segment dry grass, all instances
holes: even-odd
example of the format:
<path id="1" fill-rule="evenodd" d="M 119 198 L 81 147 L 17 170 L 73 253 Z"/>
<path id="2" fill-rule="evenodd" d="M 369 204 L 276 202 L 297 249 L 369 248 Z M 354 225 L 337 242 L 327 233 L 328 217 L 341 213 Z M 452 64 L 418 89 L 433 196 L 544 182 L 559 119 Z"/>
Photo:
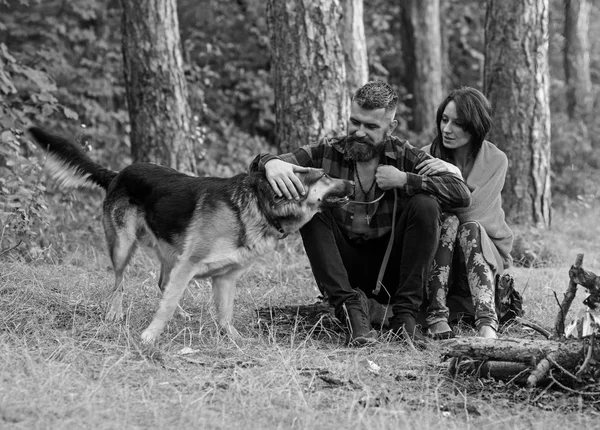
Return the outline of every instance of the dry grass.
<path id="1" fill-rule="evenodd" d="M 313 303 L 317 294 L 298 236 L 281 242 L 278 250 L 254 265 L 241 281 L 236 304 L 236 326 L 247 339 L 238 345 L 218 335 L 212 315 L 208 282 L 190 286 L 182 304 L 194 317 L 189 321 L 177 315 L 155 349 L 143 349 L 138 340 L 157 305 L 156 268 L 153 258 L 143 254 L 138 255 L 127 273 L 127 320 L 121 324 L 106 324 L 102 315 L 113 276 L 105 254 L 91 247 L 79 250 L 60 265 L 24 264 L 6 260 L 0 264 L 0 428 L 345 428 L 387 429 L 391 428 L 510 429 L 523 428 L 592 428 L 599 418 L 593 400 L 554 391 L 529 390 L 498 382 L 467 377 L 454 379 L 448 377 L 437 346 L 418 353 L 399 343 L 384 343 L 368 349 L 345 348 L 342 336 L 312 336 L 304 326 L 285 331 L 275 326 L 265 330 L 256 325 L 256 308 Z M 585 252 L 584 268 L 600 272 L 600 252 L 597 241 L 599 207 L 580 208 L 574 213 L 555 214 L 554 229 L 543 234 L 530 229 L 519 233 L 544 242 L 554 255 L 552 267 L 513 270 L 525 298 L 526 316 L 551 329 L 556 313 L 555 291 L 561 298 L 568 281 L 567 271 L 577 252 Z M 524 329 L 513 329 L 504 335 L 536 336 Z M 377 374 L 372 371 L 370 361 L 381 367 Z"/>

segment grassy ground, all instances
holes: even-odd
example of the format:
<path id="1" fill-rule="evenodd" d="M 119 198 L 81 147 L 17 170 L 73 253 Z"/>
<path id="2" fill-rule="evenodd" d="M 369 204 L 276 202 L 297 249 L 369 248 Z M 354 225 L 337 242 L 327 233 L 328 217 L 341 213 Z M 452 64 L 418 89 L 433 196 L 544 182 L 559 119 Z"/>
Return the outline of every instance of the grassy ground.
<path id="1" fill-rule="evenodd" d="M 237 294 L 235 324 L 247 340 L 237 345 L 217 334 L 211 310 L 208 282 L 199 282 L 188 289 L 181 305 L 194 316 L 189 320 L 177 315 L 154 350 L 143 350 L 138 339 L 158 304 L 157 267 L 151 254 L 139 253 L 127 273 L 126 320 L 123 324 L 105 324 L 103 315 L 113 277 L 103 244 L 83 246 L 59 264 L 20 263 L 5 255 L 0 265 L 0 428 L 325 428 L 378 428 L 576 429 L 597 427 L 597 399 L 541 388 L 532 391 L 511 384 L 465 376 L 451 379 L 437 345 L 419 353 L 399 343 L 383 343 L 368 349 L 345 348 L 342 335 L 311 335 L 310 328 L 298 326 L 291 329 L 257 324 L 256 310 L 263 307 L 313 303 L 317 294 L 298 236 L 281 241 L 277 250 L 254 265 L 243 277 Z M 600 206 L 579 204 L 569 211 L 555 211 L 552 230 L 544 233 L 531 228 L 518 231 L 539 257 L 538 268 L 514 268 L 519 290 L 524 293 L 526 316 L 551 330 L 557 309 L 554 291 L 561 297 L 568 283 L 568 270 L 578 252 L 585 253 L 584 268 L 600 273 L 600 249 L 597 241 Z M 502 336 L 541 336 L 517 327 Z M 574 308 L 580 308 L 584 295 L 580 291 Z"/>

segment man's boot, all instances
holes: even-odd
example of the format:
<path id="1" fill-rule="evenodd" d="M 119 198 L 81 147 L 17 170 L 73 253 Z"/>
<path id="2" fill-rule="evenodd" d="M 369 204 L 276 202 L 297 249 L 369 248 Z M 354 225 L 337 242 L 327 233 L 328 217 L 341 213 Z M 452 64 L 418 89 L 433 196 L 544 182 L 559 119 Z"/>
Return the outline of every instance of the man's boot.
<path id="1" fill-rule="evenodd" d="M 390 332 L 401 339 L 406 339 L 407 335 L 415 346 L 421 349 L 427 348 L 427 340 L 421 332 L 420 328 L 417 324 L 415 319 L 412 315 L 405 313 L 401 313 L 399 314 L 394 314 L 390 322 Z"/>
<path id="2" fill-rule="evenodd" d="M 358 291 L 355 298 L 350 299 L 341 305 L 341 312 L 336 312 L 338 319 L 345 323 L 349 332 L 347 339 L 347 343 L 351 345 L 361 346 L 377 342 L 377 331 L 372 329 L 368 311 L 369 307 L 367 298 L 362 291 Z"/>

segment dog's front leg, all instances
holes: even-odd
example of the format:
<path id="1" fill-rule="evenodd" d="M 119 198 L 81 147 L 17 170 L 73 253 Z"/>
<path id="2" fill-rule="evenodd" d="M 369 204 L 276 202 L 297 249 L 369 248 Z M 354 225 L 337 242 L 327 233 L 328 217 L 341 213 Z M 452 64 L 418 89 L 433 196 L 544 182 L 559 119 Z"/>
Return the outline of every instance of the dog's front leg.
<path id="1" fill-rule="evenodd" d="M 158 337 L 172 317 L 180 299 L 187 285 L 191 280 L 193 276 L 193 272 L 192 268 L 185 264 L 181 264 L 174 267 L 168 277 L 160 304 L 159 308 L 150 324 L 144 331 L 141 336 L 143 342 L 149 344 L 153 343 Z"/>
<path id="2" fill-rule="evenodd" d="M 243 269 L 235 269 L 225 274 L 217 276 L 213 276 L 212 281 L 213 300 L 215 304 L 217 315 L 217 323 L 221 331 L 229 336 L 234 340 L 238 340 L 242 337 L 232 324 L 233 314 L 233 308 L 237 281 L 243 272 Z"/>
<path id="3" fill-rule="evenodd" d="M 105 316 L 105 319 L 110 322 L 114 322 L 121 321 L 124 317 L 122 304 L 123 300 L 124 289 L 123 284 L 123 270 L 121 270 L 116 272 L 115 286 L 113 290 L 111 301 L 108 309 Z"/>

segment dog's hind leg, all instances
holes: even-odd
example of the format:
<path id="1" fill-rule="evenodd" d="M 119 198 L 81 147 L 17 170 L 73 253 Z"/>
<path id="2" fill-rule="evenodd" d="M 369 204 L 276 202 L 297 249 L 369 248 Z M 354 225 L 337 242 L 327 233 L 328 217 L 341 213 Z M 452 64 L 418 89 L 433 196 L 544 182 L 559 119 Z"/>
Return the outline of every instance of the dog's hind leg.
<path id="1" fill-rule="evenodd" d="M 217 315 L 217 323 L 221 331 L 229 336 L 234 340 L 238 340 L 242 337 L 232 324 L 234 300 L 235 296 L 237 282 L 244 270 L 242 269 L 235 269 L 221 275 L 213 276 L 212 281 L 213 300 L 215 304 Z"/>
<path id="2" fill-rule="evenodd" d="M 168 322 L 171 318 L 186 287 L 193 277 L 194 273 L 193 268 L 188 262 L 181 264 L 176 264 L 174 268 L 167 275 L 167 280 L 164 289 L 163 295 L 160 302 L 159 308 L 150 324 L 143 332 L 141 336 L 143 342 L 149 344 L 153 343 L 158 337 Z"/>
<path id="3" fill-rule="evenodd" d="M 159 280 L 158 284 L 160 291 L 164 293 L 165 287 L 169 279 L 169 275 L 172 270 L 172 264 L 165 261 L 163 261 L 161 265 Z M 177 306 L 178 312 L 185 320 L 190 320 L 192 315 L 183 309 L 181 305 L 178 302 Z"/>
<path id="4" fill-rule="evenodd" d="M 105 317 L 107 321 L 119 321 L 123 319 L 123 305 L 122 307 L 124 289 L 123 285 L 124 271 L 132 256 L 137 246 L 136 241 L 135 226 L 130 226 L 126 224 L 135 224 L 135 217 L 130 215 L 125 226 L 117 226 L 105 213 L 104 224 L 106 237 L 110 256 L 115 274 L 115 282 L 109 308 Z"/>

